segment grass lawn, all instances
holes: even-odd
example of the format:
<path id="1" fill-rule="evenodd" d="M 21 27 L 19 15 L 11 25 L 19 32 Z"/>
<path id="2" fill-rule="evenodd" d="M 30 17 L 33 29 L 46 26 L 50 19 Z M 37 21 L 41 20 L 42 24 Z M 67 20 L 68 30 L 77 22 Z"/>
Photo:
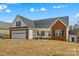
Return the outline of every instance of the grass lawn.
<path id="1" fill-rule="evenodd" d="M 3 40 L 0 40 L 0 55 L 3 56 L 28 56 L 26 55 L 31 56 L 63 56 L 63 55 L 67 56 L 71 55 L 69 56 L 78 55 L 79 55 L 79 44 L 77 43 L 73 43 L 61 41 L 53 40 L 18 40 L 7 39 Z"/>

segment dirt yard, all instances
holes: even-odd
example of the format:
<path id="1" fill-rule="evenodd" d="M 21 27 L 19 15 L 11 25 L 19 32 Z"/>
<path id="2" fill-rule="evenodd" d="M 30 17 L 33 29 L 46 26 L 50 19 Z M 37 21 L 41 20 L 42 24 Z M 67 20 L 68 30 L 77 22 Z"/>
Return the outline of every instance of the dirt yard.
<path id="1" fill-rule="evenodd" d="M 10 39 L 6 39 L 4 40 L 0 40 L 0 55 L 3 56 L 70 56 L 68 55 L 72 56 L 75 55 L 73 56 L 79 55 L 79 43 L 73 43 L 61 41 L 53 40 L 22 40 L 14 39 L 16 40 Z"/>

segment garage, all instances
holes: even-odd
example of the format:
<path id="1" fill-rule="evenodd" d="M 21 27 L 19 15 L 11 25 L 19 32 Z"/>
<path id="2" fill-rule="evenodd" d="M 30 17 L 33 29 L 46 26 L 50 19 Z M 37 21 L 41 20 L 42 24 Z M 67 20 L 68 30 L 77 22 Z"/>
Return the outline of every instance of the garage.
<path id="1" fill-rule="evenodd" d="M 27 35 L 25 34 L 29 34 L 25 32 L 27 31 L 12 31 L 12 39 L 26 39 Z"/>

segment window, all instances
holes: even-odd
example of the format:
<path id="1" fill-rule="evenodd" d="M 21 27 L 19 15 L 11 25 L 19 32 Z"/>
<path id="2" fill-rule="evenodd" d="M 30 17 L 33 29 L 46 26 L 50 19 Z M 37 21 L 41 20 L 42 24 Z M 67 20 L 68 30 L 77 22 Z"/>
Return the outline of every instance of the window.
<path id="1" fill-rule="evenodd" d="M 44 36 L 45 35 L 45 31 L 41 31 L 41 36 Z"/>
<path id="2" fill-rule="evenodd" d="M 55 30 L 55 36 L 63 36 L 64 35 L 64 31 L 62 30 Z"/>
<path id="3" fill-rule="evenodd" d="M 21 21 L 17 22 L 16 21 L 16 26 L 21 26 Z"/>
<path id="4" fill-rule="evenodd" d="M 44 36 L 45 35 L 45 31 L 37 31 L 37 36 L 41 36 L 39 35 Z"/>

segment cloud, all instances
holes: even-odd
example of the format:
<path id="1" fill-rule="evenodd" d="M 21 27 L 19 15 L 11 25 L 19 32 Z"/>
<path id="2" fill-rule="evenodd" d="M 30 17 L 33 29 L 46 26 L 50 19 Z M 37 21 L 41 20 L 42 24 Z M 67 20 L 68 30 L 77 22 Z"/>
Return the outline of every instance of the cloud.
<path id="1" fill-rule="evenodd" d="M 6 5 L 2 5 L 4 4 L 0 5 L 0 10 L 8 8 L 8 6 Z"/>
<path id="2" fill-rule="evenodd" d="M 47 10 L 47 9 L 43 7 L 39 9 L 35 8 L 37 9 L 33 8 L 30 8 L 30 11 L 33 12 L 45 11 Z"/>
<path id="3" fill-rule="evenodd" d="M 7 12 L 8 13 L 12 11 L 9 9 L 8 10 L 8 6 L 4 4 L 1 4 L 0 7 L 0 12 Z"/>
<path id="4" fill-rule="evenodd" d="M 46 11 L 46 8 L 43 7 L 39 10 L 42 11 Z"/>
<path id="5" fill-rule="evenodd" d="M 53 8 L 64 8 L 68 6 L 65 5 L 61 5 L 57 6 L 53 6 Z"/>
<path id="6" fill-rule="evenodd" d="M 5 12 L 9 13 L 10 12 L 12 11 L 9 9 L 8 8 Z"/>
<path id="7" fill-rule="evenodd" d="M 33 12 L 36 10 L 33 8 L 31 8 L 30 11 Z"/>

